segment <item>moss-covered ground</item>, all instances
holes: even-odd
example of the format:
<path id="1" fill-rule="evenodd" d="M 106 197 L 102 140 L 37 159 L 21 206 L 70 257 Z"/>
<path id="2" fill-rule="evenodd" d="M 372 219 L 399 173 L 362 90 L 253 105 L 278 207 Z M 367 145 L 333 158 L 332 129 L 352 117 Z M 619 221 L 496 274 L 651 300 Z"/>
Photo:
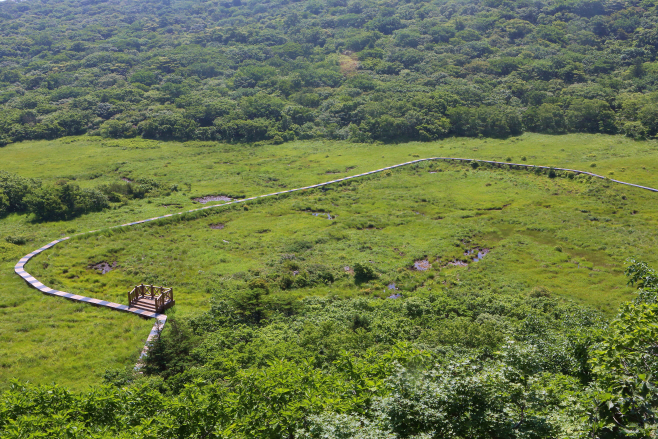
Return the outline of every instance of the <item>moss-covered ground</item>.
<path id="1" fill-rule="evenodd" d="M 610 312 L 633 291 L 624 285 L 624 261 L 633 255 L 656 266 L 658 210 L 655 193 L 588 179 L 549 176 L 530 172 L 436 162 L 404 168 L 326 188 L 267 199 L 262 202 L 208 210 L 192 218 L 132 227 L 72 239 L 36 257 L 25 268 L 46 284 L 62 290 L 125 303 L 130 286 L 140 282 L 174 286 L 177 304 L 171 312 L 186 316 L 208 308 L 210 294 L 257 277 L 268 279 L 272 292 L 287 300 L 310 295 L 385 297 L 396 292 L 411 296 L 420 290 L 449 288 L 468 278 L 503 291 L 540 290 Z M 597 135 L 548 136 L 529 134 L 508 140 L 450 139 L 442 142 L 389 145 L 363 145 L 335 142 L 297 142 L 281 145 L 248 146 L 207 143 L 167 143 L 139 140 L 106 140 L 84 137 L 16 144 L 0 149 L 0 169 L 52 183 L 64 178 L 85 188 L 127 179 L 152 178 L 164 187 L 179 186 L 172 194 L 136 200 L 66 222 L 36 223 L 26 216 L 11 215 L 0 220 L 0 237 L 21 235 L 29 240 L 22 246 L 0 242 L 0 387 L 6 386 L 11 378 L 41 382 L 58 382 L 77 389 L 98 381 L 105 369 L 134 364 L 152 323 L 129 315 L 45 296 L 28 287 L 13 271 L 13 265 L 23 255 L 58 237 L 198 207 L 193 198 L 209 195 L 252 196 L 321 182 L 423 157 L 444 156 L 502 160 L 580 169 L 658 188 L 658 145 L 654 142 L 636 142 L 620 137 Z M 337 281 L 328 285 L 304 286 L 303 277 L 320 267 L 332 272 Z M 379 278 L 368 282 L 356 283 L 351 271 L 357 261 L 373 267 Z M 89 266 L 104 261 L 117 264 L 117 268 L 103 275 Z M 466 252 L 481 249 L 491 250 L 480 262 L 472 262 Z M 415 261 L 428 260 L 429 270 L 413 270 Z"/>

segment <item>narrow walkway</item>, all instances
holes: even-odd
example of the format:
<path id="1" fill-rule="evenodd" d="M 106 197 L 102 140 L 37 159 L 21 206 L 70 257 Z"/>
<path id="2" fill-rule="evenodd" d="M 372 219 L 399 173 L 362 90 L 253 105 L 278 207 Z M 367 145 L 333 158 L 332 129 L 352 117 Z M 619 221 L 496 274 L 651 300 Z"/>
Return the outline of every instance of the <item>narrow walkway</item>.
<path id="1" fill-rule="evenodd" d="M 127 227 L 192 212 L 240 203 L 260 198 L 275 196 L 320 187 L 393 169 L 426 161 L 453 161 L 486 163 L 498 166 L 507 166 L 513 168 L 525 168 L 571 172 L 577 174 L 582 174 L 601 179 L 606 180 L 606 177 L 584 171 L 562 168 L 472 159 L 439 157 L 419 159 L 363 173 L 309 186 L 242 199 L 186 211 L 152 218 L 111 227 L 112 228 Z M 21 258 L 15 267 L 15 272 L 33 287 L 46 294 L 62 297 L 73 301 L 89 303 L 97 306 L 101 306 L 120 311 L 129 312 L 147 318 L 154 318 L 155 322 L 142 352 L 140 358 L 146 355 L 150 343 L 155 340 L 163 329 L 167 319 L 166 315 L 146 311 L 119 304 L 73 294 L 52 289 L 46 286 L 24 270 L 25 264 L 33 257 L 61 242 L 65 241 L 71 237 L 66 237 L 51 242 Z M 658 193 L 658 189 L 634 184 L 612 179 L 607 179 L 612 182 Z M 90 231 L 73 235 L 78 236 L 96 232 Z"/>

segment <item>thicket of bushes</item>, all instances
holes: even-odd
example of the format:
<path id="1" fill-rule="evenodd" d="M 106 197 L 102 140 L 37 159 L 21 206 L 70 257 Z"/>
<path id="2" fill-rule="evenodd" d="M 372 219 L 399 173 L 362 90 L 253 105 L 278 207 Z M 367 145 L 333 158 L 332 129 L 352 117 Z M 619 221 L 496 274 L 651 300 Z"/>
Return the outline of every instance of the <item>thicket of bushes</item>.
<path id="1" fill-rule="evenodd" d="M 610 323 L 593 311 L 551 298 L 545 290 L 537 289 L 527 295 L 502 293 L 467 284 L 448 291 L 424 291 L 405 299 L 358 299 L 306 298 L 283 310 L 285 294 L 260 288 L 256 277 L 242 287 L 216 294 L 211 311 L 190 319 L 169 319 L 168 328 L 150 350 L 144 367 L 138 371 L 131 369 L 106 372 L 107 385 L 77 394 L 56 386 L 33 386 L 16 383 L 0 396 L 0 429 L 5 438 L 44 434 L 56 437 L 115 438 L 363 438 L 582 438 L 654 438 L 658 428 L 655 341 L 658 336 L 658 275 L 643 263 L 633 262 L 626 273 L 642 288 L 636 300 L 622 305 L 616 318 Z"/>
<path id="2" fill-rule="evenodd" d="M 87 188 L 82 189 L 77 185 L 65 180 L 59 181 L 52 185 L 44 185 L 39 180 L 25 178 L 0 170 L 0 217 L 12 212 L 33 214 L 36 220 L 47 221 L 67 220 L 85 213 L 100 211 L 109 207 L 111 202 L 124 202 L 128 199 L 135 198 L 142 198 L 148 194 L 161 193 L 159 183 L 151 179 L 139 179 L 135 184 L 128 182 L 103 185 L 93 189 Z M 167 193 L 177 189 L 174 185 Z"/>

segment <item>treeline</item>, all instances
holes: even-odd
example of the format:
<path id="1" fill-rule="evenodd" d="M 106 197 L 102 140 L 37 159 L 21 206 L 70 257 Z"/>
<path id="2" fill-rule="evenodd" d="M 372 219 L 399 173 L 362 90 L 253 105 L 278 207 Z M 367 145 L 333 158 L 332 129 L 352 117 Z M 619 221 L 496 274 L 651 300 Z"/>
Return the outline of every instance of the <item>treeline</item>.
<path id="1" fill-rule="evenodd" d="M 30 386 L 16 382 L 0 396 L 0 430 L 6 438 L 49 436 L 55 437 L 114 438 L 359 438 L 363 439 L 444 438 L 651 438 L 658 432 L 655 341 L 658 336 L 658 274 L 642 263 L 633 262 L 627 270 L 628 279 L 642 287 L 636 300 L 622 305 L 616 318 L 608 324 L 595 312 L 551 298 L 546 289 L 536 288 L 526 295 L 502 293 L 467 284 L 449 291 L 418 291 L 414 297 L 390 299 L 353 299 L 305 298 L 292 307 L 278 294 L 261 288 L 268 282 L 256 275 L 243 280 L 244 287 L 216 293 L 211 311 L 185 320 L 171 318 L 167 329 L 150 351 L 142 370 L 107 371 L 105 385 L 78 394 L 56 386 Z M 258 298 L 244 292 L 258 290 Z"/>
<path id="2" fill-rule="evenodd" d="M 33 214 L 35 219 L 39 221 L 54 221 L 71 219 L 85 213 L 97 212 L 110 207 L 110 202 L 125 202 L 130 199 L 137 198 L 142 198 L 147 195 L 159 195 L 163 193 L 160 189 L 160 184 L 152 179 L 141 179 L 134 184 L 130 182 L 115 183 L 94 188 L 81 188 L 75 183 L 65 180 L 61 180 L 52 185 L 45 185 L 39 180 L 25 178 L 5 171 L 0 171 L 0 217 L 10 213 L 24 213 Z M 165 194 L 178 189 L 174 186 L 164 193 Z"/>
<path id="3" fill-rule="evenodd" d="M 558 134 L 567 132 L 620 133 L 639 139 L 658 135 L 658 62 L 657 6 L 648 1 L 566 0 L 557 2 L 447 1 L 413 1 L 343 0 L 290 2 L 286 0 L 260 1 L 143 1 L 112 0 L 90 3 L 36 0 L 28 2 L 0 2 L 0 144 L 29 139 L 46 139 L 86 133 L 115 138 L 140 136 L 166 140 L 218 140 L 227 142 L 284 141 L 317 138 L 346 139 L 357 142 L 439 139 L 448 136 L 482 136 L 503 137 L 529 131 Z"/>
<path id="4" fill-rule="evenodd" d="M 65 220 L 88 212 L 99 211 L 109 206 L 107 197 L 98 190 L 90 189 L 80 189 L 77 185 L 63 181 L 51 186 L 44 185 L 38 180 L 24 178 L 4 171 L 0 171 L 0 216 L 13 212 L 34 214 L 37 220 Z"/>

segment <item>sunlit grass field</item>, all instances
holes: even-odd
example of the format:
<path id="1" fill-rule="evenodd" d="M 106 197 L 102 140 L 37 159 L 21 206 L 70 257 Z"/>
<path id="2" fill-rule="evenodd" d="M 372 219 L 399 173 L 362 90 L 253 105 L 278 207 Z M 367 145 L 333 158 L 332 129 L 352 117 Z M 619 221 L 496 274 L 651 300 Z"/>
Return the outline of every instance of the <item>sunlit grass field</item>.
<path id="1" fill-rule="evenodd" d="M 212 209 L 191 218 L 132 227 L 71 239 L 36 257 L 25 268 L 50 287 L 125 304 L 129 288 L 140 282 L 174 286 L 177 305 L 171 312 L 184 317 L 208 308 L 211 295 L 258 275 L 274 280 L 318 263 L 334 271 L 337 282 L 326 286 L 272 291 L 288 298 L 312 295 L 364 296 L 376 299 L 395 293 L 411 295 L 461 284 L 494 286 L 501 294 L 527 294 L 535 288 L 609 312 L 633 295 L 623 276 L 625 259 L 632 256 L 656 265 L 657 194 L 598 180 L 548 176 L 531 172 L 436 162 L 405 168 L 317 190 L 266 199 L 261 202 Z M 152 178 L 167 187 L 178 184 L 179 191 L 167 196 L 137 200 L 67 222 L 37 223 L 17 214 L 0 219 L 0 237 L 20 235 L 31 240 L 23 247 L 0 242 L 0 388 L 8 385 L 10 378 L 40 382 L 58 382 L 78 389 L 99 381 L 105 369 L 134 364 L 153 322 L 122 314 L 45 296 L 28 287 L 13 271 L 13 265 L 23 255 L 58 237 L 199 207 L 192 198 L 210 195 L 252 196 L 321 182 L 423 157 L 439 156 L 490 159 L 579 169 L 658 188 L 658 143 L 637 142 L 616 136 L 590 135 L 549 136 L 529 134 L 508 140 L 452 139 L 440 142 L 391 145 L 364 145 L 323 141 L 254 146 L 190 142 L 184 144 L 137 140 L 107 140 L 83 137 L 10 145 L 0 150 L 0 169 L 52 183 L 67 178 L 86 188 L 127 179 Z M 371 264 L 380 277 L 358 285 L 347 268 L 358 262 Z M 89 267 L 104 260 L 118 267 L 104 275 Z M 471 262 L 465 252 L 477 249 L 491 250 L 480 262 Z M 414 261 L 427 260 L 432 267 L 424 271 L 413 270 Z"/>

